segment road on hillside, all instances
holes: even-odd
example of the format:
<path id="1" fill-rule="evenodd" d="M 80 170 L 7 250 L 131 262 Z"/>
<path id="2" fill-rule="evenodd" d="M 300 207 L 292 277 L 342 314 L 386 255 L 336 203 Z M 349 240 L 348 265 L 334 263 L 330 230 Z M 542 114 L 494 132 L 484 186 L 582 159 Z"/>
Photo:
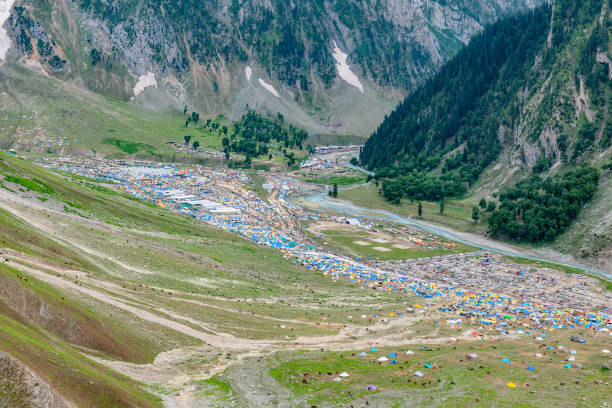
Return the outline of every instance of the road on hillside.
<path id="1" fill-rule="evenodd" d="M 591 274 L 596 275 L 612 282 L 612 274 L 602 271 L 578 265 L 566 264 L 556 261 L 542 258 L 518 252 L 512 247 L 506 244 L 483 237 L 472 234 L 459 232 L 448 228 L 435 226 L 431 224 L 423 222 L 416 222 L 408 218 L 384 210 L 374 209 L 358 206 L 349 202 L 335 199 L 331 201 L 325 193 L 319 193 L 302 197 L 307 201 L 318 206 L 356 217 L 367 218 L 376 221 L 386 221 L 411 226 L 430 233 L 441 236 L 454 241 L 504 255 L 511 256 L 516 256 L 529 259 L 535 261 L 548 262 L 560 265 L 579 269 Z"/>

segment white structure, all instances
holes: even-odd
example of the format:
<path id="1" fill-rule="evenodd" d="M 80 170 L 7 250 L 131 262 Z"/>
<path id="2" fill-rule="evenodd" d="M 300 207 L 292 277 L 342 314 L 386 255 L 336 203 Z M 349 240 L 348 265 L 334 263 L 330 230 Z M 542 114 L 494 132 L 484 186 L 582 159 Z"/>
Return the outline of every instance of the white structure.
<path id="1" fill-rule="evenodd" d="M 236 214 L 240 213 L 240 210 L 235 208 L 226 206 L 222 204 L 207 200 L 185 192 L 181 190 L 164 190 L 158 192 L 168 200 L 177 204 L 187 204 L 194 207 L 197 207 L 212 214 Z"/>

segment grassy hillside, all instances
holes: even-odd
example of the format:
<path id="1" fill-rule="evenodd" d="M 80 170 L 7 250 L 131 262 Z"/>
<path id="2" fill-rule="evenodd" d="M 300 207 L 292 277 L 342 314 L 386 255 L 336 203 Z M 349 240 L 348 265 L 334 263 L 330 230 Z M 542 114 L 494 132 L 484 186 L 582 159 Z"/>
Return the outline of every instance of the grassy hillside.
<path id="1" fill-rule="evenodd" d="M 0 204 L 1 208 L 0 228 L 5 234 L 0 246 L 5 263 L 0 265 L 0 280 L 2 284 L 2 349 L 31 368 L 65 398 L 82 406 L 158 406 L 159 399 L 135 389 L 143 386 L 113 373 L 78 352 L 107 359 L 149 363 L 161 352 L 189 346 L 222 351 L 226 346 L 264 348 L 289 338 L 329 335 L 337 332 L 333 322 L 351 310 L 357 298 L 381 311 L 395 308 L 399 297 L 366 293 L 349 284 L 336 283 L 288 262 L 274 252 L 228 233 L 213 229 L 124 195 L 107 185 L 74 176 L 55 174 L 0 152 Z M 329 319 L 328 325 L 317 324 L 324 309 Z M 212 351 L 210 364 L 215 364 L 221 353 Z M 335 303 L 335 310 L 327 311 L 324 301 Z M 279 329 L 280 322 L 292 328 Z"/>
<path id="2" fill-rule="evenodd" d="M 183 113 L 165 113 L 145 109 L 137 105 L 101 96 L 55 79 L 44 76 L 15 64 L 8 64 L 0 68 L 0 93 L 3 102 L 0 111 L 0 141 L 4 147 L 11 146 L 18 148 L 22 143 L 33 150 L 41 152 L 77 151 L 90 151 L 110 154 L 114 153 L 124 155 L 123 151 L 113 144 L 104 143 L 105 139 L 111 138 L 137 144 L 136 153 L 145 154 L 168 155 L 169 151 L 164 142 L 172 140 L 182 140 L 185 133 Z"/>

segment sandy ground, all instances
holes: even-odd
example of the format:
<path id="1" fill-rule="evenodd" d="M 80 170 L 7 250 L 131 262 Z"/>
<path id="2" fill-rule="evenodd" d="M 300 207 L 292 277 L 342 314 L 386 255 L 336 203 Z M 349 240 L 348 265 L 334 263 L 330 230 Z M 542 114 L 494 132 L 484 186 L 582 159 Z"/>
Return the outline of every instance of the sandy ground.
<path id="1" fill-rule="evenodd" d="M 378 247 L 373 247 L 374 250 L 381 252 L 390 252 L 391 250 L 387 248 L 381 247 L 376 246 Z"/>

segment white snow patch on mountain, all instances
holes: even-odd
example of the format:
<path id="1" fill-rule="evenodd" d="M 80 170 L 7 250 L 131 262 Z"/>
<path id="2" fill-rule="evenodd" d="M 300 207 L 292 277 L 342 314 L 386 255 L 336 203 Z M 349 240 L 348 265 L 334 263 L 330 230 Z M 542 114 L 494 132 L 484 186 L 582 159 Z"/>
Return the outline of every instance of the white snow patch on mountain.
<path id="1" fill-rule="evenodd" d="M 153 87 L 157 87 L 158 85 L 157 81 L 156 81 L 154 73 L 148 71 L 148 73 L 139 77 L 139 79 L 134 88 L 134 95 L 137 96 L 141 94 L 146 88 Z"/>
<path id="2" fill-rule="evenodd" d="M 6 29 L 2 27 L 8 19 L 10 15 L 10 11 L 15 1 L 16 0 L 0 0 L 0 61 L 4 60 L 5 56 L 11 45 L 11 41 Z"/>
<path id="3" fill-rule="evenodd" d="M 336 61 L 336 68 L 341 79 L 348 83 L 348 84 L 357 88 L 363 93 L 364 91 L 363 87 L 358 78 L 350 69 L 349 65 L 347 64 L 348 54 L 342 52 L 337 45 L 337 44 L 334 40 L 334 47 L 333 56 Z"/>
<path id="4" fill-rule="evenodd" d="M 268 83 L 264 80 L 260 78 L 258 80 L 261 85 L 273 95 L 277 98 L 280 98 L 280 95 L 272 85 Z"/>
<path id="5" fill-rule="evenodd" d="M 249 80 L 250 82 L 252 74 L 252 70 L 250 66 L 246 66 L 245 71 L 246 77 L 248 82 Z"/>

